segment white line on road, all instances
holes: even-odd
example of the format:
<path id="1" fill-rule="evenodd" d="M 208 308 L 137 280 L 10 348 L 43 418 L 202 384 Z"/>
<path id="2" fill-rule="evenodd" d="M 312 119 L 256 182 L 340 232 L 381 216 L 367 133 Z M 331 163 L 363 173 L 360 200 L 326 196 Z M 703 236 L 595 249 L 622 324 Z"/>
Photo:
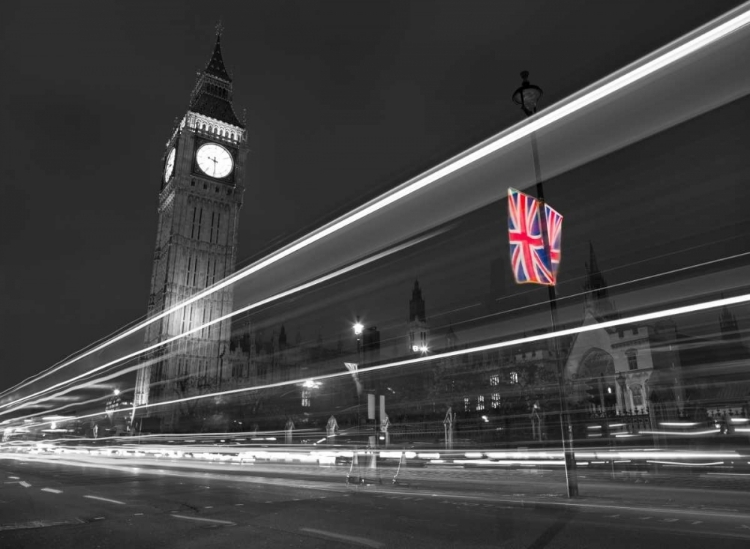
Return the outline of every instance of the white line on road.
<path id="1" fill-rule="evenodd" d="M 26 488 L 27 488 L 31 486 L 32 485 L 24 481 L 21 481 L 18 483 Z"/>
<path id="2" fill-rule="evenodd" d="M 42 520 L 23 523 L 17 523 L 6 525 L 0 525 L 0 531 L 6 531 L 22 529 L 27 529 L 40 528 L 66 524 L 79 524 L 82 522 L 79 518 L 71 521 L 46 521 Z"/>
<path id="3" fill-rule="evenodd" d="M 18 480 L 20 480 L 20 477 L 14 476 L 10 476 L 7 478 Z"/>
<path id="4" fill-rule="evenodd" d="M 679 521 L 679 519 L 671 518 L 667 518 L 662 520 L 664 522 L 674 522 Z"/>
<path id="5" fill-rule="evenodd" d="M 236 523 L 228 521 L 221 520 L 215 519 L 210 519 L 197 517 L 193 517 L 174 514 L 170 515 L 175 518 L 199 521 L 206 522 L 221 524 L 230 525 L 234 526 Z"/>
<path id="6" fill-rule="evenodd" d="M 377 549 L 384 546 L 383 543 L 365 538 L 351 536 L 309 528 L 301 528 L 300 531 L 311 533 L 323 537 L 331 539 L 345 541 L 370 547 Z"/>
<path id="7" fill-rule="evenodd" d="M 693 525 L 702 524 L 702 521 L 695 521 L 691 523 Z"/>
<path id="8" fill-rule="evenodd" d="M 49 488 L 45 488 L 47 487 L 41 489 L 41 491 L 42 491 L 59 494 L 60 493 L 62 493 L 62 491 L 60 490 Z"/>
<path id="9" fill-rule="evenodd" d="M 93 499 L 118 504 L 125 504 L 125 502 L 120 501 L 101 497 L 90 495 L 85 495 L 84 498 Z"/>

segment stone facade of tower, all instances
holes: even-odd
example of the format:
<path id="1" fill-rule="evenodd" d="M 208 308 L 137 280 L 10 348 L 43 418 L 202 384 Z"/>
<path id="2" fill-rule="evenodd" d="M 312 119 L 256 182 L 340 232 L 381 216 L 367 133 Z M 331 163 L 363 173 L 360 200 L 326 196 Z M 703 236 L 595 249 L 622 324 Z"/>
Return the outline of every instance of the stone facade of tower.
<path id="1" fill-rule="evenodd" d="M 148 314 L 152 318 L 183 303 L 234 272 L 236 259 L 239 217 L 244 191 L 242 184 L 248 147 L 245 127 L 235 114 L 232 104 L 232 80 L 223 63 L 220 39 L 218 35 L 210 61 L 199 75 L 186 113 L 178 123 L 166 144 L 158 205 L 159 215 Z M 175 338 L 175 342 L 155 348 L 139 371 L 136 383 L 136 406 L 173 400 L 215 390 L 231 375 L 229 359 L 230 320 L 225 320 L 195 331 L 191 331 L 232 312 L 232 291 L 231 286 L 182 307 L 148 326 L 146 336 L 147 347 Z M 169 411 L 157 408 L 155 413 L 168 417 Z"/>

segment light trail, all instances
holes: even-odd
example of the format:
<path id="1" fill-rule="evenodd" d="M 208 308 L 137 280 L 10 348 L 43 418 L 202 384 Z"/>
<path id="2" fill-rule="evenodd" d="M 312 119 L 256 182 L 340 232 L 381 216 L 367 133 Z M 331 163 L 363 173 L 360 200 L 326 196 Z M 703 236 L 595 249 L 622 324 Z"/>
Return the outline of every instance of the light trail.
<path id="1" fill-rule="evenodd" d="M 0 412 L 0 416 L 9 413 L 18 409 L 27 401 L 64 386 L 126 361 L 163 346 L 168 345 L 211 326 L 228 320 L 235 316 L 268 304 L 336 278 L 347 273 L 423 242 L 450 229 L 444 228 L 429 233 L 423 236 L 393 247 L 309 282 L 244 307 L 168 339 L 124 356 L 99 366 L 88 371 L 34 393 L 0 406 L 0 409 L 13 406 L 10 410 Z M 148 366 L 157 360 L 155 359 L 146 363 L 140 364 L 125 371 L 119 371 L 107 378 L 97 378 L 86 384 L 69 388 L 60 394 L 87 387 L 91 384 L 117 377 L 129 371 L 140 369 Z M 33 402 L 35 404 L 54 398 L 53 395 Z"/>
<path id="2" fill-rule="evenodd" d="M 16 386 L 14 390 L 22 388 L 78 361 L 166 317 L 195 302 L 205 298 L 339 231 L 480 160 L 497 151 L 531 135 L 552 124 L 643 80 L 654 73 L 682 60 L 690 55 L 723 39 L 750 23 L 750 8 L 746 5 L 738 8 L 664 47 L 574 95 L 556 104 L 490 139 L 422 174 L 316 230 L 181 303 L 144 321 L 101 344 L 88 350 L 68 361 L 55 366 Z"/>
<path id="3" fill-rule="evenodd" d="M 750 302 L 750 294 L 743 295 L 637 315 L 624 318 L 536 335 L 437 354 L 423 356 L 360 369 L 359 374 L 416 364 L 493 350 L 582 333 L 624 325 L 628 325 L 727 306 Z M 315 381 L 342 377 L 352 375 L 347 369 L 341 372 L 321 375 L 310 378 L 292 380 L 185 397 L 178 399 L 138 406 L 140 410 L 204 399 L 263 390 L 267 389 L 297 385 L 311 379 Z M 100 412 L 79 416 L 80 419 L 98 416 Z M 685 435 L 686 433 L 658 431 L 659 434 L 674 434 Z M 715 429 L 703 432 L 688 433 L 689 434 L 705 434 L 717 432 Z M 23 407 L 22 405 L 2 413 L 9 413 Z M 615 436 L 624 437 L 629 435 L 621 434 Z M 652 432 L 643 430 L 644 435 Z"/>
<path id="4" fill-rule="evenodd" d="M 701 311 L 750 302 L 750 294 L 743 295 L 647 313 L 609 321 L 560 330 L 553 332 L 477 346 L 471 348 L 424 356 L 369 367 L 358 371 L 360 374 L 370 372 L 423 363 L 514 346 L 593 331 L 624 325 L 628 325 Z M 192 396 L 139 406 L 140 410 L 175 404 L 207 398 L 211 398 L 301 384 L 310 378 L 316 381 L 352 375 L 345 369 L 341 372 L 321 375 L 314 377 L 254 386 Z M 83 418 L 101 415 L 98 413 L 81 416 Z M 714 430 L 705 432 L 717 432 Z"/>

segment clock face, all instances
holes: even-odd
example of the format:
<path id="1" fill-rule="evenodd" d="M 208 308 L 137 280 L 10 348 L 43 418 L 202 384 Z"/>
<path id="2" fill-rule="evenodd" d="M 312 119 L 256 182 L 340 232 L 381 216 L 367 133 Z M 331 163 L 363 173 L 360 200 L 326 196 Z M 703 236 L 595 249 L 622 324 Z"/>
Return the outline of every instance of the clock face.
<path id="1" fill-rule="evenodd" d="M 233 168 L 233 160 L 231 155 L 228 150 L 214 143 L 207 143 L 198 148 L 196 158 L 198 166 L 202 172 L 209 176 L 216 178 L 223 178 L 230 174 Z"/>
<path id="2" fill-rule="evenodd" d="M 172 148 L 168 155 L 165 165 L 164 172 L 164 183 L 168 182 L 172 175 L 174 170 L 175 159 L 176 153 L 176 149 Z"/>

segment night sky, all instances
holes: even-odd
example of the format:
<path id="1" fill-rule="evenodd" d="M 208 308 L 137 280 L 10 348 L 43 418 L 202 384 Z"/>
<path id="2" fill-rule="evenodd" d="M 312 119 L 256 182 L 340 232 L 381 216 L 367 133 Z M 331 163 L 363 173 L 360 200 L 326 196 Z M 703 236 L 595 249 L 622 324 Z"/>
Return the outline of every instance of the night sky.
<path id="1" fill-rule="evenodd" d="M 0 28 L 0 89 L 2 181 L 0 185 L 0 389 L 12 385 L 146 314 L 157 219 L 156 209 L 165 144 L 176 118 L 184 115 L 197 72 L 205 66 L 213 47 L 216 21 L 223 20 L 222 53 L 234 80 L 236 113 L 246 110 L 250 150 L 247 164 L 238 257 L 243 265 L 486 137 L 518 122 L 522 115 L 509 99 L 524 68 L 545 91 L 544 105 L 551 104 L 740 4 L 736 1 L 712 0 L 655 1 L 599 2 L 486 1 L 293 2 L 255 1 L 237 2 L 37 2 L 17 2 L 4 7 Z"/>

